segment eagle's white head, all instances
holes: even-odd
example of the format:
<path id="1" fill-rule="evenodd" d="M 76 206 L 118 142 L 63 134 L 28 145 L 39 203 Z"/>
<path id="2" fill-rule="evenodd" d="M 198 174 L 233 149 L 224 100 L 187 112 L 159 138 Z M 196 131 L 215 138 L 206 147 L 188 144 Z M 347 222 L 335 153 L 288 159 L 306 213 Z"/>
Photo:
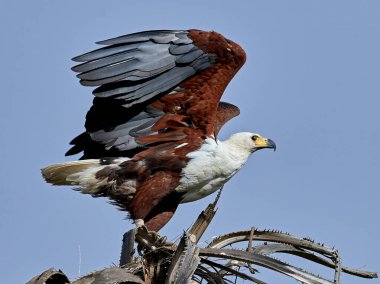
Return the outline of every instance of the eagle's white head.
<path id="1" fill-rule="evenodd" d="M 266 148 L 270 148 L 276 150 L 276 145 L 274 141 L 270 139 L 263 137 L 260 135 L 255 133 L 247 132 L 241 132 L 233 135 L 227 140 L 223 142 L 227 144 L 231 147 L 238 151 L 245 152 L 250 154 L 258 150 Z"/>

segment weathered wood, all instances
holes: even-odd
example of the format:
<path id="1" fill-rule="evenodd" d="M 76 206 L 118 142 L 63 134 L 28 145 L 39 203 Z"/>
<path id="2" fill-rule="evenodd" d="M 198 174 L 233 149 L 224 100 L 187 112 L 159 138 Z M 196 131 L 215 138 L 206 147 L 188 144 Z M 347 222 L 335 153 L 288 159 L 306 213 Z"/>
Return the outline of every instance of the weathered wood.
<path id="1" fill-rule="evenodd" d="M 132 263 L 134 253 L 135 237 L 136 230 L 132 229 L 127 232 L 123 235 L 122 247 L 121 252 L 119 265 L 120 267 L 125 266 Z"/>
<path id="2" fill-rule="evenodd" d="M 110 267 L 112 268 L 107 268 L 90 274 L 83 277 L 71 283 L 72 284 L 106 284 L 123 283 L 140 284 L 144 284 L 144 281 L 139 277 L 133 274 L 132 272 L 125 268 L 115 267 Z"/>
<path id="3" fill-rule="evenodd" d="M 209 257 L 213 257 L 227 259 L 232 259 L 261 266 L 279 272 L 295 279 L 304 283 L 311 284 L 334 284 L 334 282 L 324 279 L 320 277 L 278 260 L 266 256 L 248 252 L 244 251 L 229 249 L 215 249 L 205 248 L 200 250 L 200 256 Z"/>
<path id="4" fill-rule="evenodd" d="M 267 284 L 267 283 L 256 278 L 239 271 L 230 267 L 210 260 L 206 258 L 201 258 L 201 262 L 215 268 L 219 268 L 221 270 L 217 273 L 221 274 L 221 272 L 226 272 L 232 274 L 230 275 L 235 275 L 240 278 L 244 280 L 249 280 L 254 283 L 261 284 Z"/>
<path id="5" fill-rule="evenodd" d="M 196 270 L 200 261 L 199 253 L 199 249 L 196 245 L 196 240 L 194 236 L 185 233 L 181 239 L 177 249 L 175 253 L 168 271 L 165 284 L 174 284 L 191 283 L 191 279 L 195 270 Z"/>
<path id="6" fill-rule="evenodd" d="M 196 239 L 196 243 L 199 243 L 198 242 L 207 228 L 211 222 L 217 211 L 215 208 L 222 192 L 222 188 L 221 188 L 218 193 L 213 203 L 209 204 L 206 209 L 201 212 L 196 221 L 193 225 L 188 231 L 189 235 L 193 235 Z"/>
<path id="7" fill-rule="evenodd" d="M 34 277 L 29 281 L 25 284 L 63 284 L 70 283 L 70 282 L 66 275 L 60 270 L 55 270 L 54 268 L 50 268 L 39 275 Z"/>

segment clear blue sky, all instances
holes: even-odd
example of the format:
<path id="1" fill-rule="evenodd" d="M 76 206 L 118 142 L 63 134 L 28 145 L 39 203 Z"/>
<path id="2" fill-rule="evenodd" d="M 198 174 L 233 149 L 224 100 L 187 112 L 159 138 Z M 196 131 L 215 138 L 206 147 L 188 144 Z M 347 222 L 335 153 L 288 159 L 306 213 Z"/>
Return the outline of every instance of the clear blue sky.
<path id="1" fill-rule="evenodd" d="M 1 208 L 0 213 L 0 273 L 2 283 L 22 283 L 49 267 L 60 268 L 73 279 L 78 275 L 78 245 L 81 250 L 81 274 L 118 263 L 122 234 L 133 226 L 124 216 L 102 198 L 94 199 L 65 188 L 51 187 L 42 180 L 39 169 L 50 164 L 73 159 L 64 157 L 69 141 L 83 130 L 84 118 L 92 100 L 91 88 L 80 86 L 72 71 L 70 58 L 95 48 L 95 41 L 133 32 L 151 29 L 183 29 L 194 28 L 217 31 L 240 44 L 247 52 L 248 60 L 227 89 L 224 100 L 240 106 L 241 115 L 226 126 L 220 135 L 223 139 L 238 131 L 257 132 L 276 141 L 278 148 L 276 152 L 262 151 L 255 154 L 248 163 L 225 187 L 214 222 L 205 235 L 205 239 L 220 234 L 252 227 L 280 229 L 301 236 L 307 236 L 339 249 L 345 265 L 380 271 L 380 228 L 379 224 L 380 206 L 380 0 L 349 1 L 282 1 L 143 1 L 53 0 L 19 1 L 3 1 L 0 5 L 1 56 L 0 151 Z M 199 212 L 211 201 L 212 197 L 193 203 L 182 205 L 171 222 L 163 231 L 172 240 L 193 222 Z M 380 283 L 376 280 L 355 279 L 349 276 L 344 278 L 345 283 Z"/>

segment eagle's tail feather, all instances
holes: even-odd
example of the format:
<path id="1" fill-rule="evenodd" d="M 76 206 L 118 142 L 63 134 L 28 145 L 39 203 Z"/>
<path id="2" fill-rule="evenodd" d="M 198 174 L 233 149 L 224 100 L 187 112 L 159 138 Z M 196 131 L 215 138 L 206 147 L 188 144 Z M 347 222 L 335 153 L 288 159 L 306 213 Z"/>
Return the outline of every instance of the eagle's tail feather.
<path id="1" fill-rule="evenodd" d="M 104 158 L 102 159 L 91 159 L 67 162 L 52 165 L 43 169 L 42 170 L 42 175 L 47 182 L 56 185 L 70 185 L 77 186 L 77 189 L 86 194 L 90 194 L 96 196 L 101 195 L 108 191 L 108 189 L 113 187 L 115 183 L 115 179 L 110 179 L 110 175 L 120 169 L 123 163 L 130 160 L 129 158 Z"/>
<path id="2" fill-rule="evenodd" d="M 44 178 L 46 182 L 51 183 L 55 185 L 86 185 L 92 175 L 95 179 L 95 172 L 102 169 L 104 166 L 100 164 L 100 159 L 89 159 L 87 160 L 73 161 L 55 164 L 47 167 L 41 170 Z"/>

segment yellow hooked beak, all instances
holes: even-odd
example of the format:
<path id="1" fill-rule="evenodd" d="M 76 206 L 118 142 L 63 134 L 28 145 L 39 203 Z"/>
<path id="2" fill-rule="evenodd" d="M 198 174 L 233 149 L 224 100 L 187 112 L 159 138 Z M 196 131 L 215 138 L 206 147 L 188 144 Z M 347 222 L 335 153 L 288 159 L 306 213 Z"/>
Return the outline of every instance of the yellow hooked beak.
<path id="1" fill-rule="evenodd" d="M 274 141 L 270 139 L 262 137 L 257 136 L 257 137 L 254 141 L 255 145 L 257 149 L 270 148 L 276 150 L 276 145 Z"/>

